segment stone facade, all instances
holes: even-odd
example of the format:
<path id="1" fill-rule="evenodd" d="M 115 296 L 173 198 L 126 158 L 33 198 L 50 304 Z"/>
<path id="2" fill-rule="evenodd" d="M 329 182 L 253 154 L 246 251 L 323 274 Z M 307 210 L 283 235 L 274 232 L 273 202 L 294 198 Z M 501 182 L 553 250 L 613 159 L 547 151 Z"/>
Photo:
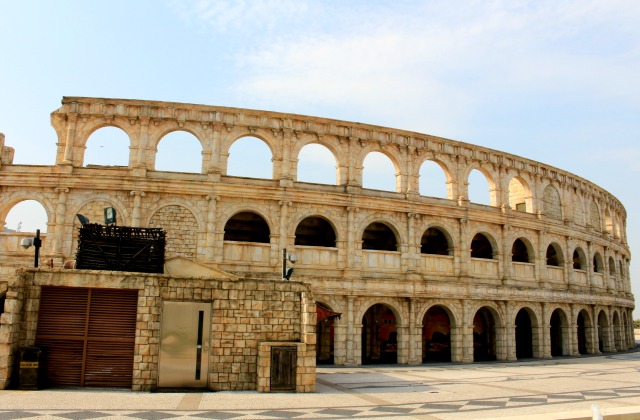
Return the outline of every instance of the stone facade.
<path id="1" fill-rule="evenodd" d="M 21 269 L 8 285 L 5 308 L 0 325 L 0 389 L 6 388 L 17 373 L 18 349 L 35 344 L 41 286 L 56 286 L 107 289 L 112 288 L 138 290 L 138 303 L 134 355 L 132 389 L 147 391 L 157 388 L 160 345 L 160 331 L 163 301 L 207 302 L 211 304 L 212 314 L 211 322 L 208 385 L 211 390 L 254 390 L 261 386 L 261 391 L 269 391 L 268 382 L 269 357 L 265 358 L 259 369 L 258 363 L 260 343 L 269 342 L 299 347 L 296 392 L 311 392 L 315 390 L 315 307 L 306 286 L 295 282 L 248 280 L 231 280 L 208 278 L 180 278 L 159 275 L 82 270 Z"/>
<path id="2" fill-rule="evenodd" d="M 97 202 L 117 209 L 120 224 L 132 226 L 165 225 L 172 242 L 167 257 L 184 256 L 240 277 L 273 281 L 281 277 L 282 249 L 298 254 L 294 278 L 310 285 L 315 299 L 343 316 L 318 330 L 327 332 L 319 340 L 334 364 L 351 365 L 382 361 L 416 364 L 426 361 L 429 349 L 448 346 L 448 361 L 469 362 L 487 357 L 501 360 L 618 351 L 634 346 L 631 317 L 634 304 L 629 275 L 630 253 L 627 243 L 626 212 L 619 200 L 590 181 L 549 165 L 487 148 L 413 132 L 323 118 L 243 109 L 150 101 L 67 97 L 50 118 L 58 136 L 55 166 L 14 165 L 4 159 L 0 170 L 0 220 L 21 200 L 38 200 L 50 220 L 42 254 L 57 266 L 74 255 L 75 214 Z M 202 165 L 200 173 L 174 173 L 155 170 L 155 155 L 162 137 L 174 131 L 187 131 L 202 144 Z M 273 179 L 241 178 L 227 175 L 229 149 L 236 140 L 250 136 L 264 141 L 272 151 Z M 129 166 L 83 166 L 86 143 L 93 132 L 108 125 L 123 130 L 130 139 Z M 298 155 L 309 144 L 323 144 L 335 156 L 337 171 L 335 186 L 298 182 Z M 362 187 L 364 158 L 373 151 L 385 154 L 396 166 L 396 192 L 377 191 Z M 31 253 L 19 247 L 20 234 L 3 233 L 0 273 L 8 277 L 17 266 L 28 264 Z M 445 175 L 448 194 L 443 198 L 420 196 L 420 168 L 426 161 L 436 162 Z M 469 201 L 469 173 L 478 169 L 488 181 L 490 206 Z M 445 316 L 446 343 L 434 342 L 428 323 Z M 260 236 L 241 241 L 230 233 L 243 225 Z M 299 226 L 310 227 L 315 236 L 308 242 Z"/>

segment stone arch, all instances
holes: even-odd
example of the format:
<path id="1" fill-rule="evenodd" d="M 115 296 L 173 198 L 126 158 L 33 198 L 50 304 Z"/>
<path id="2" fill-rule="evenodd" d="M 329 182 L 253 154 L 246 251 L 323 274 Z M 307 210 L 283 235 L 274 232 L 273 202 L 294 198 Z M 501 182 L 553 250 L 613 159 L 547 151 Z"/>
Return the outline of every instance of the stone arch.
<path id="1" fill-rule="evenodd" d="M 337 247 L 338 238 L 335 227 L 332 221 L 322 216 L 315 215 L 311 215 L 306 217 L 297 223 L 295 233 L 295 245 L 331 247 Z"/>
<path id="2" fill-rule="evenodd" d="M 362 249 L 395 251 L 399 251 L 399 247 L 402 241 L 397 228 L 393 224 L 386 220 L 379 218 L 375 218 L 371 220 L 359 230 L 359 237 L 362 241 Z M 392 238 L 396 243 L 391 243 Z M 393 239 L 391 236 L 389 233 L 393 234 Z M 376 246 L 371 248 L 367 246 Z M 374 241 L 371 243 L 368 241 Z"/>
<path id="3" fill-rule="evenodd" d="M 452 328 L 455 327 L 455 319 L 452 323 L 453 315 L 446 305 L 433 304 L 427 309 L 422 318 L 422 362 L 449 362 L 452 360 L 451 337 Z"/>
<path id="4" fill-rule="evenodd" d="M 618 351 L 626 350 L 625 344 L 624 346 L 622 325 L 621 321 L 620 316 L 617 310 L 613 310 L 612 320 L 613 336 L 615 348 Z"/>
<path id="5" fill-rule="evenodd" d="M 203 173 L 205 168 L 204 165 L 204 155 L 206 144 L 199 136 L 198 132 L 185 126 L 184 128 L 173 128 L 162 131 L 158 136 L 153 138 L 150 146 L 155 151 L 152 156 L 151 160 L 148 164 L 149 169 L 176 172 L 199 173 Z M 198 170 L 194 170 L 180 166 L 180 169 L 158 169 L 158 157 L 160 153 L 160 148 L 164 141 L 173 141 L 170 136 L 177 135 L 182 135 L 187 134 L 197 141 L 199 146 L 199 151 L 198 161 L 200 164 Z M 181 154 L 185 153 L 185 149 L 181 149 Z"/>
<path id="6" fill-rule="evenodd" d="M 471 258 L 496 259 L 495 257 L 498 252 L 498 245 L 496 241 L 493 236 L 489 233 L 485 231 L 481 231 L 476 233 L 472 238 L 470 246 L 471 254 Z"/>
<path id="7" fill-rule="evenodd" d="M 551 356 L 556 357 L 570 355 L 570 344 L 571 332 L 567 315 L 562 308 L 555 308 L 551 314 L 549 321 L 550 335 Z"/>
<path id="8" fill-rule="evenodd" d="M 538 350 L 539 345 L 542 341 L 540 336 L 540 332 L 538 318 L 535 311 L 529 307 L 524 306 L 513 312 L 516 314 L 514 319 L 515 331 L 516 357 L 518 359 L 540 357 L 541 355 Z"/>
<path id="9" fill-rule="evenodd" d="M 97 119 L 90 118 L 85 124 L 79 125 L 76 131 L 74 142 L 73 161 L 76 166 L 85 166 L 85 154 L 87 146 L 87 143 L 94 133 L 101 129 L 110 127 L 121 130 L 126 136 L 129 142 L 129 146 L 130 150 L 135 147 L 137 147 L 137 141 L 131 131 L 132 127 L 130 123 L 126 120 L 121 118 L 114 118 L 108 122 L 101 118 Z M 130 154 L 125 158 L 127 162 L 131 163 L 131 157 Z"/>
<path id="10" fill-rule="evenodd" d="M 562 204 L 559 192 L 552 184 L 548 184 L 543 191 L 543 211 L 545 215 L 549 218 L 557 220 L 562 220 L 563 216 L 562 211 Z"/>
<path id="11" fill-rule="evenodd" d="M 609 317 L 604 309 L 599 309 L 597 318 L 598 322 L 597 324 L 598 328 L 598 348 L 600 352 L 610 352 L 612 348 L 610 329 Z"/>
<path id="12" fill-rule="evenodd" d="M 308 140 L 296 142 L 292 152 L 292 172 L 294 175 L 294 179 L 298 182 L 324 183 L 325 182 L 307 181 L 300 180 L 300 155 L 306 147 L 316 145 L 324 147 L 333 156 L 334 170 L 333 182 L 326 184 L 331 185 L 341 185 L 346 184 L 346 174 L 341 173 L 340 168 L 348 166 L 348 159 L 345 159 L 340 148 L 328 141 L 309 138 Z"/>
<path id="13" fill-rule="evenodd" d="M 450 255 L 454 255 L 454 242 L 447 229 L 438 225 L 432 225 L 425 230 L 420 241 L 421 248 L 420 249 L 421 254 Z"/>
<path id="14" fill-rule="evenodd" d="M 614 258 L 611 256 L 609 256 L 608 261 L 609 275 L 612 276 L 616 276 L 617 272 L 616 271 L 616 266 Z"/>
<path id="15" fill-rule="evenodd" d="M 471 203 L 472 202 L 481 204 L 485 204 L 480 200 L 475 200 L 476 192 L 475 187 L 472 193 L 469 189 L 471 183 L 470 179 L 474 171 L 478 171 L 484 178 L 488 186 L 488 190 L 487 192 L 489 199 L 486 203 L 487 205 L 496 206 L 497 202 L 497 198 L 496 193 L 497 189 L 495 179 L 492 173 L 486 169 L 481 166 L 476 165 L 472 165 L 466 169 L 465 178 L 465 182 L 467 186 L 467 197 Z M 477 192 L 479 198 L 480 194 L 481 193 Z"/>
<path id="16" fill-rule="evenodd" d="M 576 270 L 586 270 L 587 264 L 586 254 L 585 253 L 581 247 L 578 246 L 574 249 L 572 259 L 573 257 L 573 269 Z"/>
<path id="17" fill-rule="evenodd" d="M 400 159 L 392 153 L 384 150 L 371 150 L 365 154 L 361 161 L 362 168 L 361 179 L 361 184 L 363 188 L 395 192 L 401 192 L 400 181 L 401 168 L 400 165 Z M 392 174 L 395 186 L 389 189 L 381 188 L 365 185 L 365 174 L 370 174 L 369 170 L 365 166 L 365 162 L 370 156 L 375 159 L 374 153 L 383 155 L 392 164 L 394 171 Z M 383 175 L 378 173 L 378 176 L 387 176 L 386 171 Z M 377 176 L 373 176 L 374 180 Z"/>
<path id="18" fill-rule="evenodd" d="M 245 210 L 236 212 L 227 219 L 224 226 L 224 232 L 223 241 L 252 242 L 269 244 L 272 229 L 267 220 L 259 213 L 252 210 Z"/>
<path id="19" fill-rule="evenodd" d="M 54 223 L 53 217 L 55 214 L 55 207 L 51 200 L 44 194 L 39 192 L 21 191 L 17 191 L 4 196 L 0 202 L 0 220 L 4 223 L 11 210 L 19 203 L 25 201 L 34 201 L 40 204 L 44 209 L 47 218 L 46 229 L 47 232 L 49 227 Z"/>
<path id="20" fill-rule="evenodd" d="M 334 365 L 335 345 L 335 320 L 333 317 L 322 320 L 318 320 L 316 324 L 316 365 Z M 331 311 L 336 312 L 330 303 L 325 302 L 324 300 L 316 300 L 316 304 Z"/>
<path id="21" fill-rule="evenodd" d="M 593 342 L 593 330 L 594 328 L 589 311 L 583 308 L 579 310 L 576 316 L 577 338 L 578 354 L 587 354 L 595 352 L 595 346 Z"/>
<path id="22" fill-rule="evenodd" d="M 564 257 L 563 253 L 562 248 L 557 242 L 551 242 L 548 246 L 546 252 L 546 265 L 549 266 L 562 267 L 564 263 Z"/>
<path id="23" fill-rule="evenodd" d="M 605 232 L 612 236 L 614 235 L 614 226 L 613 219 L 611 215 L 611 212 L 607 207 L 604 212 L 604 228 Z"/>
<path id="24" fill-rule="evenodd" d="M 436 197 L 451 199 L 454 199 L 451 187 L 452 180 L 451 171 L 447 164 L 441 160 L 433 158 L 425 158 L 420 163 L 417 169 L 419 180 L 418 190 L 421 195 L 429 195 L 427 190 L 428 180 L 425 180 L 423 176 L 423 169 L 427 163 L 434 163 L 430 165 L 432 168 L 439 167 L 445 179 L 445 184 L 443 188 L 446 194 L 442 195 L 436 195 Z"/>
<path id="25" fill-rule="evenodd" d="M 93 196 L 73 206 L 68 205 L 68 208 L 75 208 L 75 211 L 72 210 L 65 215 L 65 223 L 71 224 L 74 232 L 82 226 L 76 215 L 80 214 L 89 219 L 90 223 L 104 224 L 104 210 L 107 206 L 115 208 L 117 216 L 117 224 L 126 226 L 129 219 L 129 213 L 125 204 L 113 197 L 105 195 Z M 72 252 L 77 249 L 78 243 L 78 239 L 77 235 L 73 235 L 70 252 Z"/>
<path id="26" fill-rule="evenodd" d="M 402 325 L 398 311 L 391 305 L 379 302 L 367 307 L 361 318 L 362 322 L 361 338 L 362 342 L 361 348 L 362 352 L 361 359 L 363 364 L 389 363 L 394 364 L 398 362 L 399 346 L 402 340 L 399 334 L 398 325 Z"/>
<path id="27" fill-rule="evenodd" d="M 527 238 L 523 237 L 519 237 L 514 240 L 511 251 L 511 261 L 513 262 L 532 263 L 532 261 L 535 261 L 535 251 L 533 246 Z"/>
<path id="28" fill-rule="evenodd" d="M 498 311 L 491 306 L 485 305 L 481 305 L 474 313 L 471 323 L 473 332 L 473 356 L 474 362 L 479 361 L 496 360 L 499 353 L 499 349 L 498 328 L 502 326 Z"/>
<path id="29" fill-rule="evenodd" d="M 233 141 L 229 142 L 224 142 L 225 147 L 221 149 L 225 151 L 221 153 L 221 170 L 223 174 L 230 176 L 235 176 L 265 179 L 273 179 L 275 174 L 275 167 L 273 163 L 275 160 L 279 159 L 278 153 L 279 149 L 275 145 L 269 137 L 253 133 L 247 133 L 242 135 L 233 136 Z M 245 174 L 229 174 L 229 160 L 231 152 L 231 148 L 239 141 L 243 141 L 245 139 L 257 139 L 265 144 L 271 153 L 271 156 L 267 158 L 271 163 L 264 165 L 270 167 L 270 174 L 260 174 L 260 176 L 252 176 Z M 266 164 L 266 157 L 260 156 L 261 162 Z"/>
<path id="30" fill-rule="evenodd" d="M 604 267 L 604 261 L 600 252 L 596 251 L 593 256 L 593 272 L 596 273 L 604 273 L 605 268 Z"/>
<path id="31" fill-rule="evenodd" d="M 151 215 L 148 225 L 150 227 L 156 227 L 165 229 L 166 233 L 165 255 L 168 257 L 178 256 L 190 259 L 196 259 L 197 255 L 198 236 L 201 231 L 196 214 L 183 204 L 171 204 L 167 203 L 157 208 Z M 194 231 L 199 234 L 194 235 Z"/>
<path id="32" fill-rule="evenodd" d="M 532 213 L 533 212 L 532 193 L 528 183 L 520 176 L 513 176 L 509 182 L 508 187 L 508 202 L 512 210 L 516 211 Z"/>
<path id="33" fill-rule="evenodd" d="M 82 150 L 82 166 L 96 165 L 105 166 L 117 166 L 128 167 L 131 160 L 131 139 L 127 131 L 116 125 L 107 124 L 95 130 L 84 140 L 84 144 Z M 109 156 L 114 152 L 119 153 L 113 162 L 96 162 L 95 160 L 102 160 L 105 156 Z M 97 142 L 104 143 L 103 145 L 93 144 Z M 111 133 L 113 133 L 108 140 L 106 137 Z M 118 144 L 121 138 L 124 144 Z M 90 158 L 94 162 L 87 162 Z M 103 150 L 97 150 L 98 147 Z"/>

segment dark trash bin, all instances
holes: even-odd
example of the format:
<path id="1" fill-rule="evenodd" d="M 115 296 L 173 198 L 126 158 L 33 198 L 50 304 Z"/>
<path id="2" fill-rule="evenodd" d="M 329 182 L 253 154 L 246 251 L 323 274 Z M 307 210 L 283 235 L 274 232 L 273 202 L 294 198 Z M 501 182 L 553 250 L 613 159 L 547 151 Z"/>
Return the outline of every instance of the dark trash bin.
<path id="1" fill-rule="evenodd" d="M 19 384 L 18 388 L 22 390 L 35 390 L 43 388 L 44 382 L 44 368 L 45 350 L 40 347 L 33 346 L 29 347 L 21 348 L 20 355 Z"/>

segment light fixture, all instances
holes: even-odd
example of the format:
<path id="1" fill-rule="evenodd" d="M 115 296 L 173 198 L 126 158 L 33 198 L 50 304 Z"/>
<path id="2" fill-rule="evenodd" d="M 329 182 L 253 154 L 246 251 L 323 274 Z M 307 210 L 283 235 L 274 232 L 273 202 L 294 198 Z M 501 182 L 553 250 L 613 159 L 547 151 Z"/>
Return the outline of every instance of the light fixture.
<path id="1" fill-rule="evenodd" d="M 40 229 L 36 229 L 36 236 L 33 238 L 26 238 L 22 239 L 20 244 L 22 248 L 27 249 L 33 245 L 35 249 L 34 263 L 34 267 L 38 268 L 39 255 L 39 251 L 42 244 L 42 240 L 40 238 Z"/>
<path id="2" fill-rule="evenodd" d="M 293 273 L 294 269 L 291 267 L 287 269 L 287 260 L 293 264 L 298 260 L 297 254 L 288 254 L 285 247 L 282 254 L 282 276 L 283 280 L 289 280 Z"/>

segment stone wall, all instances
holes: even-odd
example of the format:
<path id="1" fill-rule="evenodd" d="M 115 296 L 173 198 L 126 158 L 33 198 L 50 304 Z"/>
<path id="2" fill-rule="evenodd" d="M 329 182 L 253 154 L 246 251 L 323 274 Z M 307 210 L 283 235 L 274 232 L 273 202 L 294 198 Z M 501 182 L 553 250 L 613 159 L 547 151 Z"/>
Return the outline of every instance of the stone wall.
<path id="1" fill-rule="evenodd" d="M 258 366 L 259 342 L 280 342 L 299 347 L 297 392 L 311 392 L 315 390 L 315 306 L 305 285 L 296 282 L 245 280 L 229 280 L 194 278 L 174 278 L 160 275 L 82 270 L 21 269 L 9 283 L 6 299 L 5 311 L 0 318 L 0 388 L 7 388 L 17 372 L 15 368 L 19 348 L 34 344 L 37 324 L 41 286 L 139 289 L 132 390 L 149 391 L 157 387 L 160 344 L 161 310 L 163 301 L 212 302 L 209 384 L 210 390 L 255 390 L 261 382 Z"/>

